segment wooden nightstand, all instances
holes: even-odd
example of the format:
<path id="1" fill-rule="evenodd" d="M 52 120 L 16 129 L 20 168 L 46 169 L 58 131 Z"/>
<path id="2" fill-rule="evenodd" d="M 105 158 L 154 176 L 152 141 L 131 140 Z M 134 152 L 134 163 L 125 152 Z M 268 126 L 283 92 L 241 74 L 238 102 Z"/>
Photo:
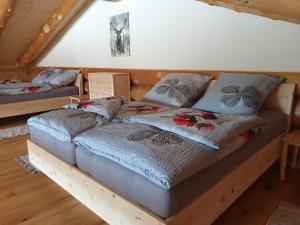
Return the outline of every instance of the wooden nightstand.
<path id="1" fill-rule="evenodd" d="M 89 91 L 90 97 L 91 99 L 104 97 L 117 96 L 123 96 L 128 100 L 130 100 L 130 78 L 129 74 L 125 73 L 109 72 L 102 72 L 100 73 L 88 73 L 89 87 Z"/>
<path id="2" fill-rule="evenodd" d="M 298 156 L 298 152 L 300 145 L 300 130 L 294 130 L 285 135 L 282 139 L 283 143 L 283 148 L 281 154 L 281 160 L 280 177 L 283 181 L 285 179 L 286 175 L 287 158 L 288 158 L 289 145 L 293 146 L 292 152 L 293 150 L 292 165 L 292 169 L 295 169 L 297 161 Z"/>

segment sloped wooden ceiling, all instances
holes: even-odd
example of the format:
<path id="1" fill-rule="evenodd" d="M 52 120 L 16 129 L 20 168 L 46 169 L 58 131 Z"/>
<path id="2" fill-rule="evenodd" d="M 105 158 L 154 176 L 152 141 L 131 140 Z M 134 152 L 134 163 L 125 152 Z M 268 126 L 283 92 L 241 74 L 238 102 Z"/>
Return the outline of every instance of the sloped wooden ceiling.
<path id="1" fill-rule="evenodd" d="M 63 29 L 86 5 L 90 4 L 94 0 L 0 0 L 0 67 L 4 68 L 17 67 L 22 67 L 32 62 Z"/>
<path id="2" fill-rule="evenodd" d="M 235 11 L 248 13 L 262 16 L 277 20 L 284 20 L 286 21 L 300 24 L 300 0 L 197 0 L 207 3 L 211 5 L 219 6 L 235 10 Z"/>
<path id="3" fill-rule="evenodd" d="M 32 63 L 50 44 L 76 16 L 80 12 L 95 0 L 0 0 L 0 68 L 4 68 L 21 67 Z M 198 0 L 209 4 L 228 8 L 239 11 L 264 16 L 274 19 L 278 19 L 300 24 L 300 0 Z M 116 2 L 120 0 L 107 0 L 106 1 Z"/>
<path id="4" fill-rule="evenodd" d="M 47 20 L 50 16 L 53 10 L 57 7 L 61 0 L 44 1 L 38 0 L 16 0 L 15 5 L 13 11 L 13 16 L 9 20 L 6 25 L 6 26 L 0 35 L 0 66 L 6 66 L 11 67 L 15 65 L 19 57 L 26 49 L 32 39 L 33 35 L 37 34 L 40 28 Z"/>

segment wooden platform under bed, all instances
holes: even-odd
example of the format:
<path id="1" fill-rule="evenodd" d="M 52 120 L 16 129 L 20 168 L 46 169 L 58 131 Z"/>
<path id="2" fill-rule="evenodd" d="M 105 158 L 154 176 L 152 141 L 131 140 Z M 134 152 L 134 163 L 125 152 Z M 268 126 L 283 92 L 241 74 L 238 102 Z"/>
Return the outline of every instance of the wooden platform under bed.
<path id="1" fill-rule="evenodd" d="M 77 168 L 66 163 L 48 152 L 44 149 L 32 142 L 28 140 L 28 150 L 31 163 L 42 171 L 46 175 L 104 220 L 110 224 L 143 225 L 193 225 L 210 225 L 217 218 L 250 186 L 272 165 L 279 159 L 281 146 L 281 136 L 278 137 L 258 151 L 226 176 L 172 217 L 163 219 L 153 214 L 143 207 L 106 187 L 102 184 L 96 181 L 90 176 Z M 284 113 L 288 116 L 290 123 L 295 90 L 295 84 L 283 84 L 273 92 L 264 105 L 264 108 Z"/>

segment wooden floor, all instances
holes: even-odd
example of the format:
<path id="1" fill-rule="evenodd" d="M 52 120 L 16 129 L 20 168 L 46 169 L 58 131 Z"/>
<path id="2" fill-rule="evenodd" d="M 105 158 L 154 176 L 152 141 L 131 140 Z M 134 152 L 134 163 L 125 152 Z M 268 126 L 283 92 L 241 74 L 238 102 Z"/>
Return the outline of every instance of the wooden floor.
<path id="1" fill-rule="evenodd" d="M 41 174 L 32 175 L 16 163 L 15 158 L 20 155 L 26 154 L 25 136 L 12 139 L 8 139 L 0 141 L 0 225 L 69 225 L 94 225 L 107 224 L 91 212 L 45 176 Z M 282 199 L 300 204 L 300 171 L 293 172 L 289 171 L 287 181 L 283 182 L 279 180 L 279 169 L 277 164 L 262 177 L 237 201 L 213 224 L 216 225 L 264 225 L 269 217 L 276 208 Z M 21 124 L 21 122 L 11 122 L 10 125 L 1 123 L 0 129 L 10 126 L 12 124 Z"/>

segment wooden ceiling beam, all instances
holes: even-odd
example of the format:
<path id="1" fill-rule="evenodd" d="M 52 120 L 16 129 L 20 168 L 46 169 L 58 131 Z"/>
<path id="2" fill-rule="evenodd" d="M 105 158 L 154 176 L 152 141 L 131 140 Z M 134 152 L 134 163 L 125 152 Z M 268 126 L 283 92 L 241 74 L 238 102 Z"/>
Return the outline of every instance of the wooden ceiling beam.
<path id="1" fill-rule="evenodd" d="M 15 2 L 14 0 L 1 0 L 0 3 L 0 34 L 4 29 L 8 21 L 11 17 L 13 14 Z"/>
<path id="2" fill-rule="evenodd" d="M 47 46 L 58 34 L 76 15 L 86 4 L 91 2 L 91 0 L 63 0 L 56 9 L 48 19 L 46 23 L 42 26 L 39 32 L 34 37 L 25 51 L 19 58 L 16 64 L 17 67 L 25 66 L 35 60 L 42 52 Z"/>
<path id="3" fill-rule="evenodd" d="M 278 0 L 274 1 L 262 0 L 197 0 L 203 2 L 204 2 L 210 5 L 224 7 L 239 12 L 243 12 L 247 13 L 261 16 L 276 20 L 282 20 L 294 23 L 300 24 L 300 0 Z"/>

